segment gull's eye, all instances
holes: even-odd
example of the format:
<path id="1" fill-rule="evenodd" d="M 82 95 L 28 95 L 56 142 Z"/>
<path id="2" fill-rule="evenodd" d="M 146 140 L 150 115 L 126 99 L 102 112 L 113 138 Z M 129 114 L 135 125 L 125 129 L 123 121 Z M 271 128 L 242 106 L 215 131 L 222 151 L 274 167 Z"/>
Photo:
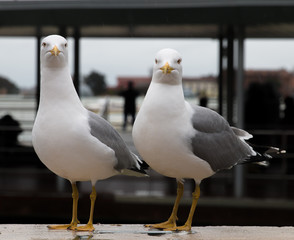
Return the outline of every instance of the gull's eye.
<path id="1" fill-rule="evenodd" d="M 63 45 L 66 47 L 69 45 L 66 43 Z"/>
<path id="2" fill-rule="evenodd" d="M 182 59 L 178 59 L 177 62 L 179 65 L 181 63 Z"/>
<path id="3" fill-rule="evenodd" d="M 157 58 L 156 60 L 155 58 L 155 64 L 159 63 L 158 62 Z"/>
<path id="4" fill-rule="evenodd" d="M 43 47 L 46 47 L 47 44 L 44 42 L 42 44 Z"/>

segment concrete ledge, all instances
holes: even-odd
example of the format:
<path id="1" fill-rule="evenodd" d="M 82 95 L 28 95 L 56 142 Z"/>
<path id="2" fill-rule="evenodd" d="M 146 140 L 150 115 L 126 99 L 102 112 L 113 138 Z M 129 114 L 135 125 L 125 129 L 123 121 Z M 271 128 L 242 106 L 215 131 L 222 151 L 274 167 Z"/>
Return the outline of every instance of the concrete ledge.
<path id="1" fill-rule="evenodd" d="M 58 230 L 48 230 L 47 225 L 29 224 L 25 225 L 21 224 L 2 224 L 0 227 L 0 240 L 6 240 L 10 239 L 17 240 L 68 240 L 91 239 L 93 240 L 98 239 L 106 239 L 110 240 L 115 239 L 124 240 L 141 239 L 156 240 L 154 239 L 179 240 L 294 240 L 294 227 L 241 227 L 237 226 L 199 227 L 193 227 L 191 233 L 185 232 L 180 232 L 178 233 L 149 230 L 141 225 L 107 225 L 103 224 L 95 225 L 96 230 L 93 232 L 76 232 L 64 230 L 56 231 Z"/>

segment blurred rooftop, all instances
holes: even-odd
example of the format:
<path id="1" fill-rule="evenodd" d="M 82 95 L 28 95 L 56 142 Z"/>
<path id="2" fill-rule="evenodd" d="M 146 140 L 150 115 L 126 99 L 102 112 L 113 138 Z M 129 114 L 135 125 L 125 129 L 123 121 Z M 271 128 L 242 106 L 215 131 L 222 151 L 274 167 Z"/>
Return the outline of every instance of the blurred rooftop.
<path id="1" fill-rule="evenodd" d="M 231 1 L 227 0 L 187 0 L 183 1 L 171 0 L 152 0 L 148 1 L 140 0 L 116 1 L 97 0 L 87 1 L 77 0 L 72 1 L 68 0 L 59 1 L 53 0 L 48 1 L 36 0 L 7 1 L 0 1 L 0 36 L 36 36 L 40 34 L 46 35 L 58 32 L 60 27 L 65 29 L 68 36 L 74 35 L 75 28 L 79 27 L 80 37 L 201 37 L 218 38 L 222 31 L 222 28 L 228 25 L 245 27 L 245 36 L 250 38 L 271 37 L 280 37 L 285 38 L 294 36 L 294 2 L 290 0 L 279 0 L 275 1 L 265 0 L 246 1 L 242 0 Z"/>

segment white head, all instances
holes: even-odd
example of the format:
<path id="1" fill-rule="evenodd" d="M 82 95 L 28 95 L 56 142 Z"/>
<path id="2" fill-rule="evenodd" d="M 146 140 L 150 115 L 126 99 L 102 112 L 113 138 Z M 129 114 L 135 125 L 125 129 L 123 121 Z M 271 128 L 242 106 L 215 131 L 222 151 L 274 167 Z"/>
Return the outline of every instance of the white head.
<path id="1" fill-rule="evenodd" d="M 181 56 L 177 51 L 172 49 L 167 48 L 159 51 L 156 55 L 154 64 L 153 69 L 153 81 L 160 83 L 175 85 L 183 83 L 182 82 L 182 66 L 181 64 L 182 60 Z"/>
<path id="2" fill-rule="evenodd" d="M 52 68 L 58 68 L 67 66 L 68 62 L 68 53 L 67 40 L 61 36 L 57 35 L 49 35 L 42 40 L 41 47 L 41 57 L 40 55 L 41 61 L 41 66 Z"/>

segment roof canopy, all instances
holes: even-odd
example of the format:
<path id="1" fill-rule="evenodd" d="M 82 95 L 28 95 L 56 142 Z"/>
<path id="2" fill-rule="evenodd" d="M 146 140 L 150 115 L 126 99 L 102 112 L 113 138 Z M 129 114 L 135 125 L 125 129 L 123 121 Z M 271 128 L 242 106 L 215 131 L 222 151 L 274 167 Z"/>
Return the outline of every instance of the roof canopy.
<path id="1" fill-rule="evenodd" d="M 254 0 L 185 0 L 181 1 L 175 0 L 114 0 L 110 1 L 104 0 L 76 0 L 48 1 L 36 0 L 32 1 L 22 0 L 0 1 L 0 36 L 34 36 L 38 34 L 46 35 L 58 32 L 63 29 L 69 37 L 74 33 L 74 29 L 78 27 L 82 37 L 210 37 L 217 38 L 223 26 L 245 26 L 245 37 L 294 37 L 294 1 L 286 0 Z"/>

